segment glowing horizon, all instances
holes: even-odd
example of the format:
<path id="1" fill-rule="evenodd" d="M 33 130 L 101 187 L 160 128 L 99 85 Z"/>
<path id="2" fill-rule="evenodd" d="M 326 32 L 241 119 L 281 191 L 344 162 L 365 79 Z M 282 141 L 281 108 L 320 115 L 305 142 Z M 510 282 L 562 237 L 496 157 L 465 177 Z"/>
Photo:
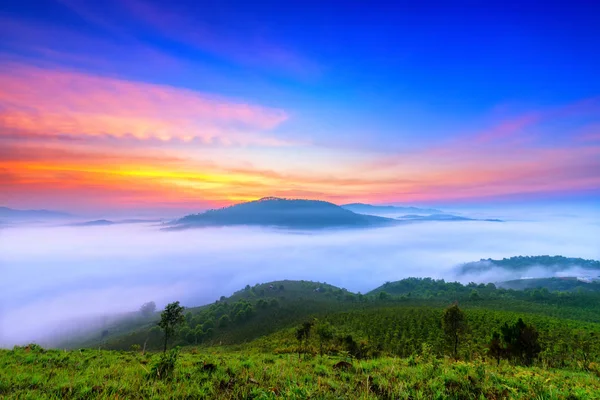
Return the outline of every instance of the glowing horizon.
<path id="1" fill-rule="evenodd" d="M 406 45 L 407 59 L 377 42 L 386 31 L 374 31 L 372 39 L 352 30 L 357 46 L 343 51 L 316 44 L 299 30 L 288 31 L 272 14 L 265 14 L 256 27 L 240 13 L 234 15 L 242 30 L 208 24 L 201 16 L 173 9 L 164 19 L 159 3 L 134 1 L 113 4 L 113 11 L 70 1 L 47 5 L 58 17 L 52 22 L 39 11 L 15 7 L 0 16 L 0 179 L 0 206 L 85 211 L 135 209 L 204 209 L 270 196 L 319 199 L 336 203 L 415 204 L 480 201 L 508 197 L 524 201 L 565 196 L 595 197 L 600 189 L 600 82 L 590 68 L 597 60 L 577 47 L 572 51 L 577 60 L 572 66 L 549 62 L 543 75 L 529 70 L 527 66 L 499 66 L 496 59 L 473 70 L 476 54 L 448 55 L 440 61 L 448 70 L 436 70 L 434 55 Z M 459 29 L 448 45 L 457 51 L 477 45 L 468 28 Z M 539 60 L 559 60 L 567 46 L 536 50 Z M 529 57 L 533 47 L 507 39 L 519 54 Z M 506 33 L 493 26 L 487 34 L 500 37 Z M 317 31 L 327 28 L 303 14 Z M 343 37 L 331 32 L 331 43 L 343 43 Z M 524 33 L 531 41 L 541 40 L 533 30 Z M 432 45 L 424 35 L 419 40 L 425 48 Z M 264 38 L 260 33 L 267 26 L 273 34 Z M 466 17 L 485 17 L 479 9 Z M 583 14 L 575 15 L 584 26 L 587 20 Z M 347 60 L 365 56 L 351 65 Z M 409 28 L 397 28 L 399 36 Z"/>

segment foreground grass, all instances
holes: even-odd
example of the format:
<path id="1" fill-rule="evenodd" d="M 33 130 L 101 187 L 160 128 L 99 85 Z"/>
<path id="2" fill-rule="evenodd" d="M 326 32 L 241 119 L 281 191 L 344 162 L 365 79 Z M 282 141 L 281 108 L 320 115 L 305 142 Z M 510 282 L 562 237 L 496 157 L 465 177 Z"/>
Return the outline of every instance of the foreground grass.
<path id="1" fill-rule="evenodd" d="M 7 399 L 142 399 L 272 399 L 276 398 L 295 399 L 484 399 L 600 399 L 600 380 L 597 372 L 592 372 L 515 367 L 507 364 L 498 367 L 491 363 L 432 360 L 383 358 L 356 362 L 347 370 L 333 368 L 340 358 L 326 357 L 310 357 L 301 361 L 296 354 L 277 355 L 216 350 L 209 353 L 192 350 L 181 354 L 173 377 L 169 380 L 158 380 L 147 377 L 158 355 L 99 350 L 65 351 L 18 348 L 14 350 L 0 350 L 0 398 Z M 206 362 L 216 366 L 212 371 L 205 367 Z"/>

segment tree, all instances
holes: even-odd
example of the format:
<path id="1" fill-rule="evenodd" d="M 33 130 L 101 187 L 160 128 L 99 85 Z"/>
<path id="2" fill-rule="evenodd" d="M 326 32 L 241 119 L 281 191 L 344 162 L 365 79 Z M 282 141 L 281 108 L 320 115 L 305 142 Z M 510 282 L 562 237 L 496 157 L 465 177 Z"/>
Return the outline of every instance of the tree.
<path id="1" fill-rule="evenodd" d="M 488 345 L 488 354 L 492 357 L 497 360 L 497 365 L 499 365 L 501 358 L 506 354 L 506 350 L 502 343 L 499 332 L 494 332 L 490 341 Z"/>
<path id="2" fill-rule="evenodd" d="M 145 317 L 149 317 L 153 315 L 155 313 L 156 309 L 156 305 L 154 301 L 150 301 L 150 302 L 145 303 L 140 307 L 140 311 L 141 315 Z"/>
<path id="3" fill-rule="evenodd" d="M 302 348 L 304 343 L 304 345 L 305 345 L 309 338 L 314 323 L 311 321 L 305 321 L 296 331 L 296 337 L 300 344 L 298 354 L 300 359 L 300 351 Z"/>
<path id="4" fill-rule="evenodd" d="M 184 313 L 183 315 L 184 307 L 179 305 L 179 301 L 176 301 L 167 305 L 161 313 L 161 319 L 157 326 L 163 329 L 165 335 L 164 338 L 164 346 L 163 353 L 166 353 L 169 338 L 173 335 L 178 327 L 185 322 Z"/>
<path id="5" fill-rule="evenodd" d="M 458 349 L 461 337 L 463 336 L 467 329 L 467 325 L 464 312 L 459 308 L 457 303 L 455 303 L 444 310 L 442 318 L 442 327 L 447 341 L 450 342 L 453 348 L 453 355 L 455 359 L 458 359 Z"/>
<path id="6" fill-rule="evenodd" d="M 481 297 L 478 290 L 476 289 L 472 289 L 470 293 L 469 298 L 472 300 L 480 300 L 481 298 Z"/>
<path id="7" fill-rule="evenodd" d="M 541 351 L 541 347 L 538 341 L 539 334 L 533 325 L 526 325 L 520 317 L 519 319 L 515 324 L 510 326 L 506 323 L 502 326 L 501 331 L 509 353 L 513 359 L 517 360 L 525 365 L 531 365 Z"/>
<path id="8" fill-rule="evenodd" d="M 219 329 L 220 328 L 224 328 L 228 326 L 230 324 L 231 320 L 229 316 L 229 315 L 226 314 L 222 316 L 221 317 L 218 322 Z"/>
<path id="9" fill-rule="evenodd" d="M 379 300 L 386 301 L 391 299 L 391 295 L 388 293 L 384 291 L 381 291 L 378 296 Z"/>
<path id="10" fill-rule="evenodd" d="M 323 353 L 323 345 L 331 340 L 334 336 L 332 327 L 330 323 L 326 322 L 322 322 L 317 324 L 316 332 L 319 338 L 319 342 L 320 354 L 322 357 Z"/>
<path id="11" fill-rule="evenodd" d="M 587 369 L 588 367 L 589 356 L 593 351 L 593 343 L 596 342 L 596 336 L 594 332 L 588 332 L 580 330 L 572 333 L 573 341 L 573 348 L 575 352 L 580 353 L 583 363 L 584 368 Z"/>

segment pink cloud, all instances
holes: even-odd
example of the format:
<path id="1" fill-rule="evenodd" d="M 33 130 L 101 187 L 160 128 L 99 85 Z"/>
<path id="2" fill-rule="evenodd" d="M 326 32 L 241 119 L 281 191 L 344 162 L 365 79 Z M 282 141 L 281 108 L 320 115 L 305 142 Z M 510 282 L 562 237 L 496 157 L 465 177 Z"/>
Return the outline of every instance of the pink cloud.
<path id="1" fill-rule="evenodd" d="M 593 142 L 600 141 L 600 123 L 596 122 L 585 126 L 581 129 L 575 134 L 575 139 L 579 142 Z"/>
<path id="2" fill-rule="evenodd" d="M 9 64 L 0 69 L 0 124 L 4 129 L 53 135 L 59 134 L 96 136 L 103 135 L 122 137 L 129 135 L 141 139 L 154 138 L 165 140 L 177 139 L 188 140 L 199 138 L 206 142 L 218 142 L 226 144 L 253 144 L 276 145 L 284 143 L 266 132 L 276 127 L 287 119 L 287 114 L 282 110 L 263 107 L 202 94 L 190 90 L 161 85 L 129 81 L 62 70 L 50 70 L 17 64 Z"/>
<path id="3" fill-rule="evenodd" d="M 504 121 L 495 127 L 479 134 L 472 140 L 479 143 L 484 143 L 510 138 L 521 133 L 524 129 L 533 125 L 540 121 L 543 116 L 539 113 L 528 113 L 515 118 Z"/>

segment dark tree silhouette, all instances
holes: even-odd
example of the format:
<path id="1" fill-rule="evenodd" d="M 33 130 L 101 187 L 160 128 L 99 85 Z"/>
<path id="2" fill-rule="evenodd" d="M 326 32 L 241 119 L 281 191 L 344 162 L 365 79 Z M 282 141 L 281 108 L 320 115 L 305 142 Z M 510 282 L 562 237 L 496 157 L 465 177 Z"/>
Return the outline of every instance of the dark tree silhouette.
<path id="1" fill-rule="evenodd" d="M 501 331 L 509 353 L 516 360 L 526 365 L 531 365 L 538 356 L 541 351 L 541 347 L 538 341 L 539 334 L 534 326 L 525 324 L 523 320 L 520 317 L 514 325 L 510 326 L 506 323 L 502 326 Z"/>
<path id="2" fill-rule="evenodd" d="M 453 348 L 453 355 L 455 359 L 458 359 L 458 349 L 461 337 L 463 336 L 467 328 L 466 318 L 464 313 L 455 302 L 454 304 L 445 309 L 442 318 L 442 327 L 448 342 L 450 342 Z"/>
<path id="3" fill-rule="evenodd" d="M 163 353 L 165 353 L 167 349 L 168 340 L 174 334 L 177 327 L 185 322 L 183 311 L 184 311 L 184 307 L 180 306 L 179 301 L 177 301 L 167 305 L 161 313 L 161 319 L 157 326 L 162 328 L 165 334 L 164 341 L 164 346 Z"/>
<path id="4" fill-rule="evenodd" d="M 298 354 L 300 359 L 300 349 L 304 348 L 303 347 L 303 344 L 306 344 L 310 336 L 311 330 L 314 324 L 312 321 L 308 321 L 303 323 L 301 327 L 297 328 L 296 333 L 296 337 L 300 344 L 299 350 Z"/>
<path id="5" fill-rule="evenodd" d="M 499 365 L 501 358 L 505 356 L 506 350 L 502 343 L 501 338 L 499 333 L 494 332 L 490 341 L 488 345 L 488 354 L 492 357 L 497 360 L 497 365 Z"/>

